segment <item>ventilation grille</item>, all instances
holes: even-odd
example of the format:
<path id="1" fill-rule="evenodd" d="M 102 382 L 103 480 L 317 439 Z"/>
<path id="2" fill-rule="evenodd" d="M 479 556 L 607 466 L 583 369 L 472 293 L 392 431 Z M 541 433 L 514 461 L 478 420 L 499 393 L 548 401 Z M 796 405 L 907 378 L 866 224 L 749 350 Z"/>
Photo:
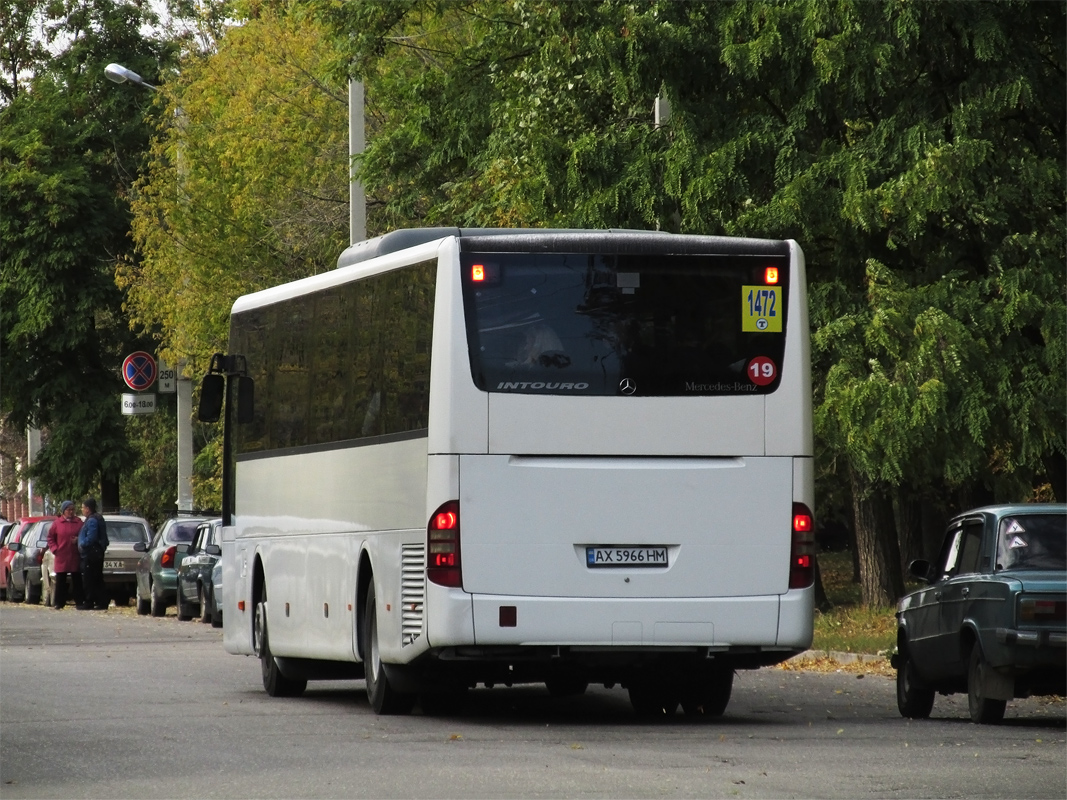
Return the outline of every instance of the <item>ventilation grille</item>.
<path id="1" fill-rule="evenodd" d="M 402 579 L 401 594 L 402 616 L 402 645 L 406 646 L 414 642 L 422 633 L 424 614 L 425 582 L 425 543 L 402 544 Z"/>

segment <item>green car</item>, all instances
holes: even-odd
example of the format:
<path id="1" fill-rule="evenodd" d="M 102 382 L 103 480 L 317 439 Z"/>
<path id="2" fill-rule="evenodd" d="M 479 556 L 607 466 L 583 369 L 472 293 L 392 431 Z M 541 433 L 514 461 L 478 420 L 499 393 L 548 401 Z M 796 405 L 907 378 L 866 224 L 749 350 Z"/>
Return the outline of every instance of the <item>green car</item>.
<path id="1" fill-rule="evenodd" d="M 193 540 L 198 526 L 211 518 L 202 516 L 179 516 L 167 520 L 154 535 L 147 545 L 141 543 L 135 544 L 133 549 L 143 554 L 136 565 L 136 605 L 138 614 L 163 617 L 168 606 L 176 603 L 177 568 Z"/>
<path id="2" fill-rule="evenodd" d="M 177 614 L 179 620 L 188 620 L 197 615 L 203 623 L 211 622 L 214 603 L 212 580 L 212 571 L 221 554 L 221 518 L 206 521 L 200 524 L 184 558 L 179 566 L 177 576 Z"/>
<path id="3" fill-rule="evenodd" d="M 1007 700 L 1034 695 L 1064 695 L 1067 691 L 1067 504 L 1029 504 L 982 507 L 960 514 L 950 522 L 937 562 L 915 561 L 909 567 L 910 575 L 928 585 L 904 596 L 897 605 L 897 652 L 891 660 L 897 671 L 897 697 L 900 714 L 909 718 L 925 718 L 931 715 L 935 694 L 968 693 L 970 719 L 978 723 L 998 723 L 1004 716 Z"/>

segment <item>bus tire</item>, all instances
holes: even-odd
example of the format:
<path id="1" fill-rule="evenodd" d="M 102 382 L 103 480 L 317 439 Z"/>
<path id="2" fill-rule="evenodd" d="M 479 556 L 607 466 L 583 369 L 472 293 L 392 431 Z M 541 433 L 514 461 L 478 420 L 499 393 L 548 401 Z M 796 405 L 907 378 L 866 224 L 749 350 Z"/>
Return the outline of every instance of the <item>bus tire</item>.
<path id="1" fill-rule="evenodd" d="M 265 593 L 256 607 L 255 627 L 256 641 L 256 649 L 260 658 L 263 685 L 267 694 L 272 697 L 295 697 L 300 695 L 306 690 L 307 680 L 286 678 L 281 672 L 276 661 L 270 650 L 265 603 L 266 598 Z"/>
<path id="2" fill-rule="evenodd" d="M 628 687 L 629 698 L 636 714 L 641 717 L 660 719 L 672 717 L 678 708 L 679 701 L 666 682 L 652 676 L 648 676 L 632 681 Z"/>
<path id="3" fill-rule="evenodd" d="M 684 688 L 681 697 L 681 705 L 686 716 L 703 717 L 718 717 L 723 715 L 731 697 L 734 671 L 725 667 L 709 671 L 696 681 L 695 685 Z"/>
<path id="4" fill-rule="evenodd" d="M 365 680 L 368 699 L 373 710 L 380 715 L 401 715 L 411 713 L 418 695 L 398 692 L 390 684 L 381 663 L 376 615 L 376 602 L 373 581 L 368 584 L 364 614 L 363 637 L 363 653 L 365 665 Z"/>
<path id="5" fill-rule="evenodd" d="M 556 698 L 562 698 L 581 695 L 585 693 L 589 685 L 588 681 L 579 676 L 570 676 L 564 675 L 547 678 L 545 682 L 546 688 L 551 697 Z"/>

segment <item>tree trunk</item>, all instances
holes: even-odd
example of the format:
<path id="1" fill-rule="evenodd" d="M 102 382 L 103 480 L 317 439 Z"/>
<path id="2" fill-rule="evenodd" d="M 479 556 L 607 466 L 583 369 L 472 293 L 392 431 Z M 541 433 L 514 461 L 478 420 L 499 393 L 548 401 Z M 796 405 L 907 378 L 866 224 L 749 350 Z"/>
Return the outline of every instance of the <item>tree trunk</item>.
<path id="1" fill-rule="evenodd" d="M 858 555 L 860 564 L 862 603 L 868 607 L 891 607 L 904 593 L 903 575 L 891 497 L 884 488 L 870 486 L 860 474 L 850 467 Z"/>
<path id="2" fill-rule="evenodd" d="M 98 507 L 101 513 L 113 513 L 120 511 L 120 503 L 119 480 L 117 477 L 112 478 L 106 477 L 101 478 L 101 493 L 100 502 Z"/>
<path id="3" fill-rule="evenodd" d="M 922 504 L 921 520 L 924 548 L 924 553 L 922 557 L 931 562 L 935 561 L 940 552 L 948 520 L 946 514 L 931 502 L 927 501 Z"/>
<path id="4" fill-rule="evenodd" d="M 833 607 L 828 599 L 821 577 L 821 570 L 817 554 L 813 559 L 814 567 L 814 603 L 816 608 L 822 612 L 827 612 Z"/>
<path id="5" fill-rule="evenodd" d="M 902 570 L 906 574 L 908 565 L 914 560 L 926 558 L 923 538 L 922 519 L 922 505 L 921 498 L 908 487 L 902 486 L 897 488 L 896 515 L 899 546 L 901 553 L 901 562 Z"/>
<path id="6" fill-rule="evenodd" d="M 1053 492 L 1054 497 L 1056 502 L 1061 503 L 1067 502 L 1067 457 L 1060 453 L 1052 452 L 1044 458 L 1045 471 Z"/>

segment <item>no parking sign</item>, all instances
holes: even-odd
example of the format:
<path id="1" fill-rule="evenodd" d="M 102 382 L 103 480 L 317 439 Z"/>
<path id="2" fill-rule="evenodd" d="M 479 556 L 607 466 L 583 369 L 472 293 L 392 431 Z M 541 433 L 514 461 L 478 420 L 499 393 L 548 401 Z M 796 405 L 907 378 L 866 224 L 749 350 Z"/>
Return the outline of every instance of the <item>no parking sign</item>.
<path id="1" fill-rule="evenodd" d="M 138 392 L 147 390 L 155 382 L 157 373 L 156 359 L 150 354 L 143 351 L 136 351 L 126 357 L 122 365 L 122 374 L 124 381 L 129 388 Z"/>

